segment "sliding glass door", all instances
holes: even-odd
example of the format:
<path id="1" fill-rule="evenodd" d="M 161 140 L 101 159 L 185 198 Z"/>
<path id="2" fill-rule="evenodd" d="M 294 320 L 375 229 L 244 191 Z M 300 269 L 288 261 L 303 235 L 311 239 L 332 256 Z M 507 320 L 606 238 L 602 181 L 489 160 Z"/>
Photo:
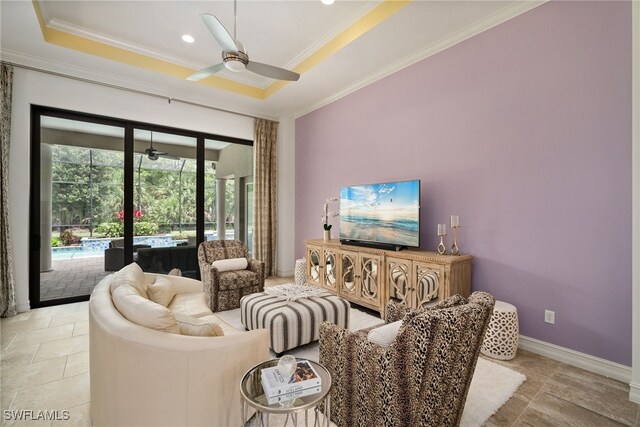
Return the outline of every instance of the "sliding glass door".
<path id="1" fill-rule="evenodd" d="M 122 228 L 116 216 L 123 206 L 124 166 L 124 128 L 120 127 L 43 115 L 40 119 L 39 185 L 39 260 L 40 302 L 85 296 L 89 294 L 98 281 L 107 275 L 105 253 L 108 241 L 103 238 L 109 231 L 104 224 L 114 223 Z M 122 255 L 120 264 L 124 265 Z"/>
<path id="2" fill-rule="evenodd" d="M 132 262 L 137 262 L 146 272 L 164 273 L 178 267 L 185 276 L 199 278 L 196 250 L 201 241 L 215 239 L 237 239 L 245 241 L 248 235 L 246 182 L 252 181 L 253 149 L 251 141 L 153 125 L 34 106 L 32 110 L 32 151 L 30 275 L 30 302 L 35 307 L 86 300 L 97 283 L 105 276 Z"/>

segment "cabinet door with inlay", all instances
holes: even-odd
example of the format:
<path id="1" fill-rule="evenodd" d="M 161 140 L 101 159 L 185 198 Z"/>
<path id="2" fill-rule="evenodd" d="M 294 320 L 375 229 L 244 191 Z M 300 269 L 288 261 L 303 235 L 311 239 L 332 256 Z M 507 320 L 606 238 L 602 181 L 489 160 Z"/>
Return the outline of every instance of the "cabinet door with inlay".
<path id="1" fill-rule="evenodd" d="M 413 262 L 414 283 L 416 298 L 416 302 L 415 307 L 420 307 L 425 305 L 429 302 L 439 297 L 442 298 L 441 292 L 442 285 L 444 281 L 444 268 L 442 265 L 419 262 Z"/>
<path id="2" fill-rule="evenodd" d="M 323 283 L 322 248 L 317 246 L 313 246 L 309 245 L 307 248 L 307 256 L 306 261 L 307 265 L 306 267 L 307 283 L 312 284 L 319 286 Z"/>
<path id="3" fill-rule="evenodd" d="M 340 295 L 351 296 L 357 296 L 356 279 L 356 266 L 358 254 L 354 252 L 340 251 L 339 255 L 340 263 L 340 278 L 339 282 L 340 290 Z"/>
<path id="4" fill-rule="evenodd" d="M 412 261 L 409 260 L 387 257 L 386 262 L 387 270 L 386 275 L 386 279 L 389 296 L 388 294 L 389 300 L 405 304 L 411 307 L 413 306 L 412 277 Z"/>
<path id="5" fill-rule="evenodd" d="M 327 249 L 325 248 L 323 252 L 324 256 L 323 258 L 324 262 L 324 273 L 322 282 L 322 286 L 334 292 L 337 292 L 338 271 L 337 270 L 337 257 L 335 249 Z"/>
<path id="6" fill-rule="evenodd" d="M 359 293 L 358 298 L 362 301 L 376 307 L 381 307 L 382 292 L 381 279 L 381 256 L 361 253 L 358 258 L 358 268 L 356 277 L 360 283 Z"/>

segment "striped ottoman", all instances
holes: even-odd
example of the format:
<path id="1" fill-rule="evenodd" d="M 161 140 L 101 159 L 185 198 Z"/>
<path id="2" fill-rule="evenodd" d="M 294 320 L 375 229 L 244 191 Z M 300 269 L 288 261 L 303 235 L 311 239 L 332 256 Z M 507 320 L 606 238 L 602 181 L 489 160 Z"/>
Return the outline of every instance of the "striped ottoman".
<path id="1" fill-rule="evenodd" d="M 245 296 L 240 300 L 241 322 L 248 330 L 269 328 L 271 348 L 278 354 L 282 353 L 288 350 L 318 340 L 321 323 L 327 321 L 348 329 L 349 323 L 349 303 L 345 300 L 328 292 L 319 296 L 307 297 L 293 301 L 289 301 L 277 296 L 269 295 L 263 292 Z"/>

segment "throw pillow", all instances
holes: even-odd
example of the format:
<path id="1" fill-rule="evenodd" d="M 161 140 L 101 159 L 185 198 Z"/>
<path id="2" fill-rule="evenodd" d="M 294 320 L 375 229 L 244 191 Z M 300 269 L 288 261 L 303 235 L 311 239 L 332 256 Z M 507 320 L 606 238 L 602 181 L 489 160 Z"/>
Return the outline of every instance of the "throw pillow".
<path id="1" fill-rule="evenodd" d="M 162 305 L 166 308 L 177 293 L 174 287 L 172 282 L 168 279 L 161 276 L 157 276 L 155 281 L 156 282 L 148 286 L 147 291 L 150 300 L 154 302 Z"/>
<path id="2" fill-rule="evenodd" d="M 115 273 L 110 288 L 112 295 L 116 288 L 122 285 L 130 285 L 137 291 L 140 296 L 147 298 L 147 280 L 143 271 L 137 263 L 131 263 Z"/>
<path id="3" fill-rule="evenodd" d="M 239 270 L 244 270 L 248 267 L 248 262 L 246 258 L 233 258 L 229 259 L 226 259 L 215 261 L 211 264 L 220 272 Z"/>
<path id="4" fill-rule="evenodd" d="M 389 347 L 395 339 L 402 325 L 402 320 L 393 322 L 380 327 L 374 329 L 369 332 L 367 337 L 369 342 L 379 345 L 383 347 Z"/>
<path id="5" fill-rule="evenodd" d="M 181 270 L 178 268 L 174 268 L 167 274 L 170 276 L 177 276 L 181 277 L 182 275 Z"/>
<path id="6" fill-rule="evenodd" d="M 177 325 L 175 317 L 166 307 L 151 301 L 141 296 L 132 285 L 124 284 L 117 287 L 112 293 L 112 301 L 119 312 L 128 320 L 138 325 L 165 332 L 180 334 L 180 330 Z"/>
<path id="7" fill-rule="evenodd" d="M 176 321 L 182 335 L 212 337 L 225 335 L 222 328 L 217 324 L 186 315 L 176 314 Z"/>

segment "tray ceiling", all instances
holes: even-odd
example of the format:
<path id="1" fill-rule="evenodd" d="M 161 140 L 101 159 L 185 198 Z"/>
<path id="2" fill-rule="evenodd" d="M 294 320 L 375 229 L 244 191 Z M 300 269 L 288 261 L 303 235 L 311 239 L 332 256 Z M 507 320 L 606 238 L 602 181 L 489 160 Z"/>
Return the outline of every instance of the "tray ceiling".
<path id="1" fill-rule="evenodd" d="M 192 71 L 220 62 L 221 49 L 206 30 L 199 15 L 207 12 L 217 16 L 229 31 L 234 32 L 233 1 L 2 1 L 1 59 L 139 89 L 143 88 L 178 98 L 258 115 L 275 117 L 285 114 L 302 114 L 421 59 L 529 10 L 543 2 L 501 1 L 339 1 L 328 7 L 317 0 L 293 1 L 239 1 L 237 8 L 237 38 L 244 44 L 253 60 L 301 72 L 300 81 L 291 83 L 276 81 L 246 72 L 236 73 L 226 70 L 215 76 L 196 83 L 183 80 Z M 184 33 L 195 37 L 195 43 L 187 44 L 180 39 Z"/>

